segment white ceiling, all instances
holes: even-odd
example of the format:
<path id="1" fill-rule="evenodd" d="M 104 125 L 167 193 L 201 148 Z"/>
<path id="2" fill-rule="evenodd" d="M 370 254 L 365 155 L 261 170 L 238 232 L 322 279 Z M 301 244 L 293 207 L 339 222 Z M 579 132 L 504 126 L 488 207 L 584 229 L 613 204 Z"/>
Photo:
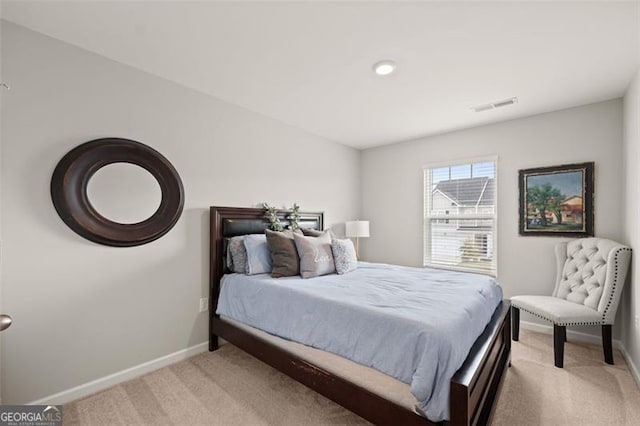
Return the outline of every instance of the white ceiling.
<path id="1" fill-rule="evenodd" d="M 622 96 L 640 62 L 640 3 L 522 2 L 362 2 L 338 3 L 316 2 L 91 2 L 3 1 L 2 12 L 5 19 L 249 109 L 329 139 L 360 149 Z M 480 113 L 471 112 L 471 106 L 500 100 L 514 96 L 520 98 L 517 105 Z M 370 70 L 373 63 L 382 59 L 395 59 L 398 72 L 388 77 L 377 76 Z"/>

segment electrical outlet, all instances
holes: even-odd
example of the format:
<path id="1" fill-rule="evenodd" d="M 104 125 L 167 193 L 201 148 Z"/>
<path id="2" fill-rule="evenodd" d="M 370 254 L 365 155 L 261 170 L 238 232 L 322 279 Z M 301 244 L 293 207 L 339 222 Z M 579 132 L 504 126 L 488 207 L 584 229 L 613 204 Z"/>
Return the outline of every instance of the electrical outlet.
<path id="1" fill-rule="evenodd" d="M 208 310 L 208 298 L 202 298 L 200 299 L 199 312 L 204 312 Z"/>

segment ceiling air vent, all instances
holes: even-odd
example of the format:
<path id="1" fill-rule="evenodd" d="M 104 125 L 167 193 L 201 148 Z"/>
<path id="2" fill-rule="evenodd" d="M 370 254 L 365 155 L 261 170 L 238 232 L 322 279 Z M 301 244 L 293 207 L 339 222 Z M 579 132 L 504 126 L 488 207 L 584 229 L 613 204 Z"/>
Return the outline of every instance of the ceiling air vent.
<path id="1" fill-rule="evenodd" d="M 471 109 L 476 112 L 480 112 L 494 109 L 514 104 L 518 102 L 518 97 L 514 97 L 499 101 L 493 103 L 485 104 L 474 106 Z"/>

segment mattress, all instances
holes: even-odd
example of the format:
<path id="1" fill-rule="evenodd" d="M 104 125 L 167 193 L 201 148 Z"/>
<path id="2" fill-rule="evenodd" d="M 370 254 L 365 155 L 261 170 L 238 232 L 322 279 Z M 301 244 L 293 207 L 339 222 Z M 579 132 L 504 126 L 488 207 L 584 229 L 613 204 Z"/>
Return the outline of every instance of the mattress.
<path id="1" fill-rule="evenodd" d="M 449 420 L 449 386 L 451 378 L 464 362 L 473 343 L 482 332 L 502 298 L 502 291 L 494 278 L 482 275 L 423 268 L 415 268 L 360 262 L 357 270 L 345 275 L 333 274 L 306 280 L 296 277 L 273 279 L 268 274 L 254 275 L 228 274 L 222 278 L 217 314 L 280 337 L 338 355 L 391 376 L 409 385 L 419 408 L 432 421 Z"/>

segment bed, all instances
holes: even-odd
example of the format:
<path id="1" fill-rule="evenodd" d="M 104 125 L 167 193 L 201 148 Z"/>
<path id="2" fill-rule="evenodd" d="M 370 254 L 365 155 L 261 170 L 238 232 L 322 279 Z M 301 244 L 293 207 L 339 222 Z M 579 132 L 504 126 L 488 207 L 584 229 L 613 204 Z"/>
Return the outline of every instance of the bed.
<path id="1" fill-rule="evenodd" d="M 267 333 L 251 326 L 249 321 L 239 322 L 227 315 L 217 316 L 221 280 L 225 274 L 225 239 L 239 235 L 261 233 L 269 226 L 262 209 L 218 207 L 211 207 L 211 264 L 210 351 L 218 348 L 218 338 L 222 338 L 375 424 L 434 424 L 413 408 L 410 391 L 397 380 L 369 368 L 327 352 L 302 345 Z M 490 422 L 505 372 L 510 360 L 510 314 L 508 301 L 498 301 L 494 312 L 488 311 L 485 315 L 490 321 L 473 344 L 463 363 L 446 386 L 448 395 L 435 395 L 447 398 L 450 424 L 486 424 Z M 300 221 L 301 226 L 316 229 L 323 229 L 323 213 L 302 213 Z M 234 277 L 237 282 L 253 286 L 253 282 L 242 277 Z M 281 212 L 281 220 L 286 223 L 286 212 Z M 456 339 L 448 340 L 464 340 L 466 336 L 456 335 Z M 257 304 L 247 296 L 246 302 Z M 224 277 L 229 281 L 232 274 Z"/>

